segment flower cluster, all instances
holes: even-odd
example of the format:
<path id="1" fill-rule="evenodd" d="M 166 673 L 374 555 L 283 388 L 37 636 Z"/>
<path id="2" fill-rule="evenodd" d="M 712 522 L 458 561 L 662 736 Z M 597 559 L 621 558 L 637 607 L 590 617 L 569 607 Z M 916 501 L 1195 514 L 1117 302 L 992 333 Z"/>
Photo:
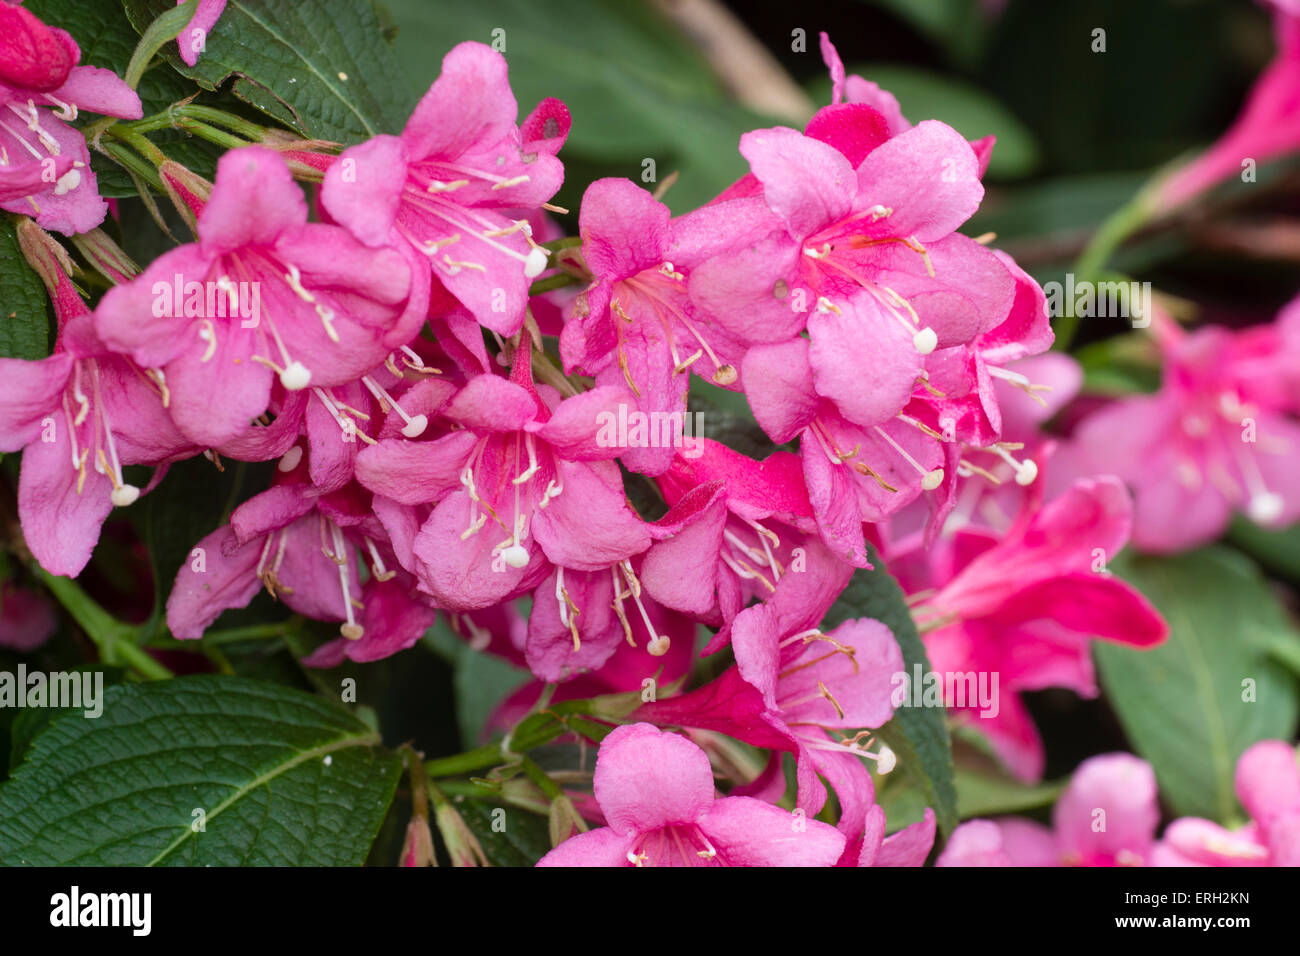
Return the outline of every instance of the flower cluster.
<path id="1" fill-rule="evenodd" d="M 138 119 L 141 102 L 115 75 L 79 64 L 77 45 L 20 7 L 0 3 L 0 207 L 32 217 L 19 231 L 55 306 L 58 342 L 45 360 L 0 359 L 0 450 L 24 450 L 18 504 L 26 545 L 50 574 L 79 575 L 113 509 L 129 507 L 184 458 L 276 463 L 274 478 L 195 545 L 165 603 L 168 629 L 188 641 L 264 590 L 303 617 L 337 624 L 337 635 L 305 658 L 314 667 L 385 658 L 414 645 L 442 613 L 465 638 L 525 665 L 538 681 L 498 709 L 503 724 L 537 701 L 676 685 L 691 669 L 702 624 L 715 677 L 686 691 L 648 698 L 602 741 L 587 816 L 606 824 L 560 844 L 541 865 L 921 865 L 935 841 L 934 813 L 887 838 L 875 781 L 899 759 L 877 733 L 903 704 L 897 690 L 910 665 L 889 626 L 865 616 L 823 624 L 853 576 L 887 566 L 903 587 L 946 701 L 954 674 L 999 674 L 1005 693 L 990 716 L 974 701 L 947 704 L 953 718 L 976 720 L 1002 762 L 1024 780 L 1043 776 L 1044 748 L 1021 693 L 1056 686 L 1094 697 L 1093 640 L 1152 647 L 1168 632 L 1153 605 L 1105 566 L 1130 540 L 1144 549 L 1179 550 L 1219 534 L 1233 510 L 1270 524 L 1300 517 L 1300 484 L 1285 452 L 1300 442 L 1297 311 L 1259 333 L 1183 332 L 1163 321 L 1164 390 L 1099 410 L 1062 443 L 1042 429 L 1079 386 L 1078 367 L 1055 353 L 1044 290 L 1007 255 L 959 232 L 981 204 L 992 139 L 970 142 L 941 121 L 908 122 L 889 93 L 846 71 L 823 34 L 833 98 L 803 128 L 753 129 L 738 144 L 750 171 L 706 205 L 680 217 L 633 181 L 601 178 L 584 191 L 573 242 L 555 225 L 569 110 L 547 99 L 521 120 L 503 55 L 477 42 L 455 46 L 403 130 L 331 152 L 253 144 L 225 152 L 211 184 L 173 167 L 161 178 L 195 225 L 196 237 L 121 279 L 90 309 L 71 281 L 63 247 L 43 230 L 85 234 L 105 218 L 76 111 Z M 1051 832 L 1019 821 L 969 822 L 954 833 L 939 863 L 1293 860 L 1298 796 L 1267 789 L 1284 759 L 1271 743 L 1243 757 L 1238 782 L 1256 824 L 1232 834 L 1180 819 L 1156 845 L 1155 778 L 1136 757 L 1097 757 L 1076 774 Z M 689 396 L 711 388 L 740 394 L 774 450 L 761 461 L 705 436 L 683 436 Z M 725 797 L 716 797 L 711 767 L 738 741 L 764 753 Z M 224 3 L 201 3 L 180 52 L 192 66 Z M 657 491 L 659 511 L 632 506 L 625 477 Z M 1094 839 L 1086 821 L 1094 804 L 1123 824 Z M 780 807 L 789 763 L 797 784 L 794 814 Z M 1258 445 L 1237 440 L 1243 417 L 1258 423 Z M 299 178 L 319 182 L 313 215 Z M 127 480 L 130 466 L 153 468 L 151 481 Z"/>

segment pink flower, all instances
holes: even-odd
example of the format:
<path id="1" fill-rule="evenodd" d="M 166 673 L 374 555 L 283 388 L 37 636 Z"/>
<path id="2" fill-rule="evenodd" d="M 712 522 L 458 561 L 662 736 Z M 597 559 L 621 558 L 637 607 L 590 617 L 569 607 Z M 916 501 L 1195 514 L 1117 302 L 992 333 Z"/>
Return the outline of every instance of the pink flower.
<path id="1" fill-rule="evenodd" d="M 196 450 L 175 428 L 165 409 L 167 390 L 160 377 L 145 373 L 127 358 L 109 352 L 95 334 L 91 314 L 50 250 L 51 239 L 44 237 L 36 253 L 42 276 L 49 286 L 60 330 L 52 356 L 35 362 L 0 357 L 0 450 L 10 452 L 24 449 L 18 487 L 18 509 L 25 541 L 41 566 L 51 573 L 75 577 L 85 567 L 98 540 L 102 526 L 113 507 L 129 507 L 142 492 L 123 478 L 124 464 L 161 465 L 187 457 Z"/>
<path id="2" fill-rule="evenodd" d="M 511 381 L 489 373 L 472 378 L 438 413 L 451 426 L 434 439 L 416 442 L 392 437 L 360 452 L 356 464 L 359 481 L 378 495 L 408 506 L 434 504 L 413 542 L 413 559 L 423 588 L 443 607 L 458 610 L 480 609 L 535 588 L 557 566 L 573 571 L 615 573 L 612 567 L 645 550 L 651 539 L 641 520 L 627 503 L 614 459 L 620 452 L 597 441 L 601 413 L 628 399 L 628 393 L 612 387 L 597 388 L 561 401 L 554 388 L 533 386 L 527 352 L 522 352 Z"/>
<path id="3" fill-rule="evenodd" d="M 1154 834 L 1160 818 L 1155 774 L 1147 763 L 1131 755 L 1117 752 L 1088 759 L 1079 766 L 1054 809 L 1052 829 L 1025 819 L 971 820 L 955 828 L 936 866 L 1132 866 L 1153 865 Z"/>
<path id="4" fill-rule="evenodd" d="M 929 807 L 925 808 L 922 820 L 907 826 L 889 836 L 885 836 L 886 818 L 884 810 L 873 804 L 867 815 L 864 836 L 855 858 L 852 857 L 853 846 L 848 847 L 845 855 L 849 860 L 842 859 L 840 865 L 852 864 L 861 867 L 922 867 L 933 847 L 936 827 L 935 815 Z"/>
<path id="5" fill-rule="evenodd" d="M 803 483 L 798 455 L 779 451 L 759 463 L 715 441 L 700 438 L 697 457 L 677 456 L 658 484 L 671 509 L 649 528 L 655 541 L 645 555 L 639 574 L 653 598 L 714 627 L 724 626 L 710 646 L 710 652 L 726 644 L 726 626 L 752 598 L 770 598 L 788 574 L 806 574 L 808 557 L 804 532 L 812 530 L 811 509 Z"/>
<path id="6" fill-rule="evenodd" d="M 1242 805 L 1253 819 L 1246 826 L 1230 830 L 1210 821 L 1197 818 L 1180 818 L 1170 824 L 1156 850 L 1156 863 L 1168 866 L 1300 866 L 1300 770 L 1294 749 L 1284 741 L 1269 740 L 1254 744 L 1243 753 L 1237 764 L 1235 779 L 1237 795 Z"/>
<path id="7" fill-rule="evenodd" d="M 719 731 L 756 746 L 797 754 L 798 806 L 811 816 L 821 810 L 828 794 L 818 775 L 829 781 L 841 803 L 840 829 L 852 840 L 861 834 L 874 799 L 874 787 L 862 757 L 880 761 L 883 772 L 892 767 L 893 755 L 886 747 L 876 754 L 867 748 L 876 740 L 865 730 L 882 727 L 892 716 L 891 690 L 895 676 L 903 671 L 902 653 L 887 626 L 869 619 L 849 620 L 825 634 L 815 625 L 822 612 L 775 600 L 743 610 L 732 624 L 732 645 L 737 663 L 714 681 L 687 694 L 644 706 L 637 715 L 654 723 Z M 779 788 L 784 789 L 779 754 L 774 752 L 768 774 L 780 777 Z"/>
<path id="8" fill-rule="evenodd" d="M 1157 189 L 1152 200 L 1162 208 L 1181 204 L 1228 178 L 1241 175 L 1246 161 L 1265 163 L 1300 148 L 1300 9 L 1293 3 L 1275 0 L 1275 28 L 1278 50 L 1273 61 L 1258 78 L 1235 122 L 1209 150 L 1168 177 Z"/>
<path id="9" fill-rule="evenodd" d="M 109 290 L 96 310 L 96 330 L 110 347 L 126 353 L 142 366 L 162 369 L 171 395 L 170 411 L 180 429 L 197 444 L 216 447 L 240 433 L 268 408 L 275 379 L 289 391 L 348 383 L 370 371 L 415 335 L 424 315 L 402 312 L 411 284 L 406 261 L 394 250 L 364 247 L 340 227 L 308 223 L 306 203 L 282 158 L 270 149 L 252 146 L 229 151 L 221 158 L 211 198 L 198 218 L 199 241 L 163 254 L 133 283 Z"/>
<path id="10" fill-rule="evenodd" d="M 7 3 L 0 3 L 0 141 L 0 209 L 34 217 L 41 227 L 69 235 L 86 232 L 102 223 L 108 206 L 99 196 L 86 142 L 79 131 L 69 125 L 82 110 L 135 120 L 142 116 L 141 102 L 135 92 L 109 70 L 77 65 L 81 52 L 72 37 L 64 31 L 46 26 L 26 9 Z"/>
<path id="11" fill-rule="evenodd" d="M 245 606 L 260 588 L 307 618 L 339 622 L 343 641 L 325 645 L 307 660 L 310 666 L 334 666 L 346 656 L 356 660 L 377 660 L 415 643 L 434 620 L 434 611 L 414 596 L 414 578 L 396 566 L 395 556 L 365 493 L 354 485 L 323 495 L 308 482 L 308 466 L 301 456 L 290 470 L 277 472 L 275 485 L 244 502 L 232 512 L 230 522 L 205 537 L 195 545 L 188 563 L 181 568 L 167 603 L 167 621 L 172 634 L 180 640 L 197 639 L 225 610 Z M 370 568 L 370 578 L 363 588 L 360 577 L 362 565 Z"/>
<path id="12" fill-rule="evenodd" d="M 1295 354 L 1279 345 L 1277 326 L 1256 327 L 1238 333 L 1210 325 L 1186 335 L 1169 322 L 1162 338 L 1166 361 L 1162 386 L 1158 394 L 1121 399 L 1085 419 L 1074 432 L 1078 468 L 1120 475 L 1135 491 L 1134 544 L 1143 551 L 1176 552 L 1213 540 L 1224 531 L 1234 511 L 1242 511 L 1257 524 L 1280 528 L 1300 518 L 1300 472 L 1293 466 L 1300 447 L 1300 427 L 1288 413 L 1293 399 L 1284 389 Z"/>
<path id="13" fill-rule="evenodd" d="M 196 65 L 200 53 L 204 51 L 207 37 L 224 11 L 227 0 L 199 0 L 197 9 L 190 21 L 177 37 L 178 51 L 181 58 L 191 68 Z M 177 6 L 182 5 L 186 0 L 177 0 Z"/>
<path id="14" fill-rule="evenodd" d="M 543 857 L 538 866 L 833 866 L 844 848 L 844 837 L 829 825 L 795 815 L 750 796 L 715 798 L 712 770 L 705 752 L 686 739 L 642 723 L 616 728 L 600 745 L 594 779 L 595 797 L 608 825 L 570 838 Z"/>
<path id="15" fill-rule="evenodd" d="M 603 179 L 592 183 L 583 196 L 580 219 L 584 261 L 594 276 L 595 282 L 574 300 L 559 343 L 566 370 L 595 376 L 597 385 L 625 385 L 636 395 L 635 409 L 647 414 L 680 414 L 685 412 L 689 371 L 696 371 L 706 380 L 724 386 L 735 384 L 740 343 L 697 314 L 685 289 L 691 263 L 674 254 L 674 231 L 668 208 L 629 180 Z M 629 469 L 656 475 L 667 469 L 674 455 L 673 447 L 628 448 L 621 457 Z"/>
<path id="16" fill-rule="evenodd" d="M 934 671 L 941 675 L 986 674 L 998 677 L 998 691 L 989 707 L 970 701 L 956 713 L 978 727 L 1015 775 L 1032 780 L 1041 776 L 1044 761 L 1041 740 L 1017 692 L 1064 686 L 1086 697 L 1098 694 L 1090 653 L 1090 641 L 1097 637 L 1145 648 L 1163 641 L 1168 627 L 1153 607 L 1132 587 L 1105 572 L 1105 562 L 1121 551 L 1128 537 L 1131 511 L 1127 492 L 1115 477 L 1078 480 L 1068 491 L 1039 509 L 1031 498 L 1011 527 L 1002 533 L 968 527 L 941 539 L 929 553 L 918 547 L 887 555 L 889 566 L 909 594 L 924 595 L 914 608 Z"/>
<path id="17" fill-rule="evenodd" d="M 521 126 L 516 126 L 518 107 L 508 82 L 505 57 L 484 44 L 463 42 L 444 57 L 443 70 L 414 111 L 400 137 L 379 136 L 345 151 L 326 173 L 320 198 L 327 213 L 370 246 L 395 245 L 411 260 L 416 297 L 427 301 L 434 276 L 483 326 L 507 337 L 518 332 L 524 320 L 529 282 L 547 267 L 547 253 L 532 242 L 528 220 L 508 218 L 502 211 L 537 208 L 552 197 L 563 181 L 563 167 L 556 157 L 570 126 L 568 111 L 558 100 L 544 100 Z"/>

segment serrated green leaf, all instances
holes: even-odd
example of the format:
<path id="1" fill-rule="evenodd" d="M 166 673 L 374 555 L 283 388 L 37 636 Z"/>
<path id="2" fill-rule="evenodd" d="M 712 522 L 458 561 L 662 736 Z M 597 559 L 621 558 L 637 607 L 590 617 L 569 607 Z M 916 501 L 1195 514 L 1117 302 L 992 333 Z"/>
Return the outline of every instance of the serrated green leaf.
<path id="1" fill-rule="evenodd" d="M 232 92 L 242 100 L 306 136 L 353 144 L 379 133 L 399 133 L 414 102 L 370 3 L 363 0 L 301 0 L 292 4 L 274 0 L 229 0 L 195 67 L 186 66 L 172 43 L 160 51 L 173 68 L 205 89 L 213 91 L 233 77 Z M 174 7 L 170 0 L 124 0 L 131 24 L 141 33 L 159 15 Z"/>
<path id="2" fill-rule="evenodd" d="M 951 740 L 943 708 L 904 707 L 896 710 L 893 719 L 879 730 L 879 735 L 897 754 L 900 767 L 918 778 L 942 831 L 947 834 L 956 824 L 958 817 Z M 855 572 L 846 589 L 827 614 L 823 627 L 834 627 L 850 618 L 873 618 L 890 627 L 901 648 L 906 672 L 911 674 L 915 665 L 920 664 L 925 674 L 930 671 L 928 658 L 901 589 L 884 567 L 878 555 L 872 550 L 869 557 L 876 570 Z"/>
<path id="3" fill-rule="evenodd" d="M 35 738 L 56 718 L 76 708 L 41 707 L 37 708 L 24 708 L 18 711 L 10 729 L 10 742 L 9 765 L 10 771 L 14 770 L 22 761 Z M 104 675 L 103 679 L 105 687 L 121 683 L 125 678 L 126 672 L 124 668 L 96 665 L 88 665 L 74 669 L 77 674 L 86 671 L 102 671 Z"/>
<path id="4" fill-rule="evenodd" d="M 1166 617 L 1172 633 L 1164 645 L 1143 651 L 1099 642 L 1094 648 L 1103 686 L 1135 750 L 1154 766 L 1162 797 L 1177 814 L 1206 817 L 1227 824 L 1239 817 L 1232 781 L 1237 760 L 1249 745 L 1268 738 L 1292 738 L 1298 711 L 1296 682 L 1269 656 L 1268 647 L 1280 639 L 1296 640 L 1295 630 L 1255 566 L 1242 556 L 1217 546 L 1173 557 L 1148 557 L 1116 562 L 1113 569 L 1138 587 Z"/>
<path id="5" fill-rule="evenodd" d="M 41 359 L 49 356 L 49 329 L 48 300 L 43 284 L 22 256 L 13 220 L 0 214 L 0 357 L 28 359 Z"/>
<path id="6" fill-rule="evenodd" d="M 0 865 L 360 865 L 390 803 L 401 772 L 400 757 L 379 748 L 376 734 L 341 708 L 301 692 L 233 677 L 202 676 L 108 688 L 101 718 L 88 719 L 74 713 L 58 718 L 36 739 L 23 763 L 0 789 Z M 203 811 L 203 830 L 197 830 L 195 809 Z"/>

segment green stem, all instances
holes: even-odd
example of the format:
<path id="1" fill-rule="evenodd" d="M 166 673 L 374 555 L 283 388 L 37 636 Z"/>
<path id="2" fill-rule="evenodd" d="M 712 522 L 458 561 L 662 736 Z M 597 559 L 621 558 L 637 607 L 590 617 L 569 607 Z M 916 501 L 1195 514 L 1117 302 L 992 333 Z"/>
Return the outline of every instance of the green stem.
<path id="1" fill-rule="evenodd" d="M 535 295 L 576 284 L 579 280 L 570 273 L 561 273 L 556 275 L 539 279 L 531 284 L 529 291 L 529 295 Z"/>
<path id="2" fill-rule="evenodd" d="M 531 758 L 524 756 L 522 760 L 522 767 L 528 778 L 552 801 L 565 796 L 563 789 Z"/>
<path id="3" fill-rule="evenodd" d="M 155 55 L 165 44 L 174 40 L 192 19 L 198 7 L 198 0 L 187 0 L 183 4 L 165 12 L 155 19 L 144 32 L 131 57 L 124 75 L 124 80 L 132 89 L 136 89 L 144 73 Z"/>
<path id="4" fill-rule="evenodd" d="M 100 146 L 101 151 L 138 178 L 150 184 L 161 192 L 163 188 L 161 180 L 157 173 L 156 168 L 140 159 L 136 154 L 119 143 L 103 142 Z"/>
<path id="5" fill-rule="evenodd" d="M 213 143 L 228 149 L 234 149 L 249 145 L 249 141 L 193 119 L 183 118 L 176 123 L 178 128 Z"/>
<path id="6" fill-rule="evenodd" d="M 561 249 L 581 246 L 583 240 L 579 237 L 565 237 L 537 244 L 553 252 Z"/>
<path id="7" fill-rule="evenodd" d="M 1145 188 L 1126 204 L 1107 217 L 1095 231 L 1074 265 L 1075 282 L 1098 280 L 1115 250 L 1147 221 L 1151 211 Z M 1067 310 L 1057 320 L 1054 326 L 1056 340 L 1054 348 L 1063 351 L 1068 349 L 1078 329 L 1079 318 L 1067 304 Z"/>
<path id="8" fill-rule="evenodd" d="M 264 127 L 231 113 L 210 107 L 196 104 L 189 104 L 175 109 L 180 115 L 226 128 L 250 141 L 260 141 L 266 131 Z"/>
<path id="9" fill-rule="evenodd" d="M 45 585 L 96 645 L 104 662 L 111 664 L 124 662 L 132 667 L 141 675 L 150 679 L 166 679 L 174 676 L 167 668 L 144 651 L 135 643 L 136 629 L 118 621 L 102 608 L 72 579 L 50 574 L 38 566 L 34 569 Z"/>

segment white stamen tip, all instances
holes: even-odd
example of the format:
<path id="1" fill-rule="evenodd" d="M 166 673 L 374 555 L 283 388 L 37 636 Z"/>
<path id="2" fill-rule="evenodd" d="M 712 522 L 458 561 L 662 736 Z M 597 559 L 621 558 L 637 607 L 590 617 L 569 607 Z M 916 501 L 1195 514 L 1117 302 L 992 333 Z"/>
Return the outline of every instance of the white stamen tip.
<path id="1" fill-rule="evenodd" d="M 919 354 L 927 355 L 933 352 L 937 346 L 937 335 L 933 329 L 929 327 L 925 327 L 914 334 L 913 339 L 913 343 L 916 350 Z"/>
<path id="2" fill-rule="evenodd" d="M 1284 506 L 1283 498 L 1273 492 L 1265 491 L 1255 494 L 1248 503 L 1248 514 L 1253 521 L 1260 524 L 1270 524 L 1276 521 L 1282 513 Z"/>
<path id="3" fill-rule="evenodd" d="M 362 625 L 355 623 L 345 623 L 340 626 L 340 632 L 343 637 L 349 640 L 359 640 L 364 634 L 364 629 Z"/>
<path id="4" fill-rule="evenodd" d="M 501 555 L 503 561 L 512 568 L 517 569 L 524 568 L 529 562 L 529 551 L 522 545 L 515 543 L 502 550 Z"/>
<path id="5" fill-rule="evenodd" d="M 924 475 L 921 483 L 924 490 L 931 491 L 939 487 L 942 483 L 946 474 L 942 468 L 937 468 Z"/>
<path id="6" fill-rule="evenodd" d="M 877 756 L 876 765 L 877 772 L 882 775 L 889 773 L 896 767 L 897 759 L 895 752 L 887 746 L 883 744 Z"/>
<path id="7" fill-rule="evenodd" d="M 1028 486 L 1032 484 L 1038 476 L 1038 467 L 1033 460 L 1027 459 L 1020 466 L 1016 473 L 1015 480 L 1018 485 L 1023 486 Z"/>
<path id="8" fill-rule="evenodd" d="M 281 458 L 277 466 L 279 471 L 283 473 L 291 472 L 298 466 L 303 456 L 303 448 L 299 445 L 295 445 L 288 450 Z"/>
<path id="9" fill-rule="evenodd" d="M 79 186 L 81 182 L 81 173 L 76 169 L 71 169 L 62 176 L 56 181 L 55 190 L 56 195 L 63 195 Z"/>
<path id="10" fill-rule="evenodd" d="M 281 384 L 286 390 L 295 391 L 305 389 L 311 381 L 311 372 L 300 362 L 295 360 L 279 374 Z"/>
<path id="11" fill-rule="evenodd" d="M 647 649 L 650 654 L 657 657 L 665 655 L 668 651 L 671 645 L 671 641 L 667 635 L 657 635 L 654 639 L 648 642 Z"/>
<path id="12" fill-rule="evenodd" d="M 415 438 L 422 434 L 426 429 L 428 425 L 428 418 L 423 414 L 418 414 L 411 417 L 405 426 L 401 429 L 401 433 L 408 438 Z"/>
<path id="13" fill-rule="evenodd" d="M 546 251 L 539 247 L 533 247 L 529 252 L 525 260 L 524 269 L 526 277 L 530 279 L 538 277 L 548 266 L 548 256 Z"/>
<path id="14" fill-rule="evenodd" d="M 114 488 L 111 493 L 111 502 L 116 507 L 126 507 L 134 503 L 140 497 L 140 489 L 130 484 L 123 483 Z"/>

